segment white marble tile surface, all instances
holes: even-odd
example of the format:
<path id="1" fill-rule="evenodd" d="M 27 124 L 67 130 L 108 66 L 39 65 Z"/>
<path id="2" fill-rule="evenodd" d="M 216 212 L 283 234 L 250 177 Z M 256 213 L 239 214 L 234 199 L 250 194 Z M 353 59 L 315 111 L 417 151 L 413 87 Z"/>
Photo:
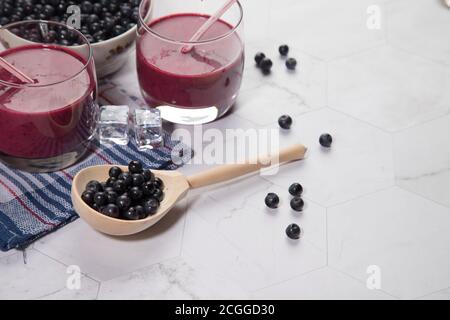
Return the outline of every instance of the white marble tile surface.
<path id="1" fill-rule="evenodd" d="M 450 29 L 449 8 L 445 8 L 444 1 L 412 0 L 401 0 L 399 1 L 392 1 L 387 5 L 388 21 L 387 19 L 388 37 L 388 42 L 395 46 L 405 50 L 413 54 L 418 54 L 438 62 L 443 62 L 450 66 L 450 43 L 448 33 Z"/>
<path id="2" fill-rule="evenodd" d="M 180 254 L 181 243 L 184 225 L 185 201 L 183 201 L 154 227 L 136 235 L 123 237 L 113 237 L 102 234 L 94 230 L 81 219 L 38 241 L 35 245 L 36 249 L 68 265 L 78 265 L 82 272 L 100 281 L 105 281 L 155 263 L 175 257 Z"/>
<path id="3" fill-rule="evenodd" d="M 329 66 L 329 107 L 353 116 L 389 131 L 395 131 L 415 125 L 444 115 L 450 112 L 450 82 L 450 68 L 388 46 L 385 46 L 333 61 Z"/>
<path id="4" fill-rule="evenodd" d="M 192 267 L 181 258 L 176 258 L 165 262 L 156 264 L 120 277 L 102 283 L 99 293 L 98 299 L 189 299 L 223 299 L 238 298 L 245 299 L 249 295 L 237 285 L 225 278 L 221 278 L 212 274 L 206 269 Z M 130 288 L 123 293 L 123 286 Z"/>
<path id="5" fill-rule="evenodd" d="M 369 195 L 328 209 L 328 264 L 364 282 L 368 280 L 367 267 L 372 266 L 378 266 L 380 271 L 381 289 L 398 298 L 410 299 L 420 297 L 450 286 L 450 224 L 450 209 L 441 206 L 396 187 Z"/>
<path id="6" fill-rule="evenodd" d="M 2 275 L 0 278 L 0 299 L 33 299 L 58 297 L 72 299 L 78 297 L 85 299 L 94 299 L 97 293 L 98 283 L 82 275 L 80 279 L 80 289 L 69 289 L 67 286 L 67 280 L 69 275 L 67 272 L 67 266 L 56 261 L 40 253 L 33 249 L 26 250 L 26 265 L 22 252 L 17 252 L 11 255 L 0 258 L 0 268 Z"/>
<path id="7" fill-rule="evenodd" d="M 396 175 L 397 184 L 404 188 L 417 193 L 430 199 L 450 207 L 450 115 L 441 118 L 407 130 L 402 131 L 394 136 L 394 148 Z"/>

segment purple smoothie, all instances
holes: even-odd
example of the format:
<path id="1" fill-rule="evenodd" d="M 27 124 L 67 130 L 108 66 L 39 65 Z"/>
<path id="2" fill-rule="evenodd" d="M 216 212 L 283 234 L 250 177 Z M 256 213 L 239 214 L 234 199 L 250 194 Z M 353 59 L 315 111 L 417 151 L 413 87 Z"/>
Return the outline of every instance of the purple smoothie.
<path id="1" fill-rule="evenodd" d="M 243 44 L 237 33 L 231 31 L 233 27 L 220 19 L 202 36 L 201 41 L 223 37 L 217 40 L 198 45 L 189 53 L 182 53 L 180 44 L 166 39 L 176 39 L 180 41 L 188 41 L 197 30 L 209 17 L 208 15 L 192 14 L 187 13 L 166 16 L 151 22 L 148 27 L 162 37 L 149 32 L 144 33 L 137 41 L 137 65 L 138 77 L 142 93 L 147 102 L 150 106 L 171 105 L 182 108 L 205 108 L 213 106 L 220 108 L 227 108 L 235 102 L 242 80 L 244 64 L 244 55 Z"/>

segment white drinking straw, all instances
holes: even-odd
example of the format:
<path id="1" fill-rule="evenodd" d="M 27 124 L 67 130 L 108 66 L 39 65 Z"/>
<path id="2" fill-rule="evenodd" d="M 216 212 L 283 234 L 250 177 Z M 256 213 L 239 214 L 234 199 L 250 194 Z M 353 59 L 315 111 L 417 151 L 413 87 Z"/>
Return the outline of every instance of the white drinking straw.
<path id="1" fill-rule="evenodd" d="M 203 24 L 191 38 L 188 42 L 194 42 L 198 41 L 205 32 L 224 14 L 237 0 L 228 0 L 222 7 Z M 191 51 L 193 47 L 192 45 L 187 45 L 182 47 L 181 52 L 183 53 L 187 53 Z"/>
<path id="2" fill-rule="evenodd" d="M 0 57 L 0 66 L 16 77 L 23 82 L 28 83 L 34 83 L 34 80 L 29 77 L 21 71 L 4 59 L 5 58 Z"/>

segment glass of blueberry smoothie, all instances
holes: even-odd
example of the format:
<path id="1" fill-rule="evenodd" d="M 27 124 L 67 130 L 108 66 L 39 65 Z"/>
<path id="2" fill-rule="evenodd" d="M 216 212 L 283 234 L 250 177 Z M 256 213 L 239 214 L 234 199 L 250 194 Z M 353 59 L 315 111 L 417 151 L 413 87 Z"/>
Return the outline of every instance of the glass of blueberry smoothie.
<path id="1" fill-rule="evenodd" d="M 243 14 L 241 4 L 237 2 L 196 41 L 190 40 L 196 32 L 226 0 L 191 0 L 187 1 L 173 0 L 142 0 L 140 7 L 140 17 L 138 27 L 138 37 L 136 46 L 138 78 L 142 94 L 149 106 L 160 109 L 162 117 L 171 122 L 185 124 L 200 124 L 210 122 L 225 114 L 235 103 L 241 84 L 244 67 Z M 146 23 L 144 17 L 148 17 L 148 12 L 152 12 L 150 22 Z"/>
<path id="2" fill-rule="evenodd" d="M 72 164 L 81 158 L 88 148 L 95 133 L 97 116 L 97 84 L 91 46 L 86 38 L 78 31 L 61 23 L 41 21 L 26 21 L 9 24 L 0 28 L 0 57 L 29 77 L 34 82 L 25 82 L 0 66 L 0 160 L 13 167 L 34 172 L 46 172 L 59 170 Z M 71 38 L 72 47 L 61 45 L 66 38 Z"/>

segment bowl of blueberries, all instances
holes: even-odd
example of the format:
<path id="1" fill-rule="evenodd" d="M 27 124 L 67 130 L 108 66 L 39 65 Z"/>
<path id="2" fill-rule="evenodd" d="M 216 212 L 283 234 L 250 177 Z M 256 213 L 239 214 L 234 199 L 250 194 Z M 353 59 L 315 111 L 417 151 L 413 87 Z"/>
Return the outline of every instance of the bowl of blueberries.
<path id="1" fill-rule="evenodd" d="M 98 77 L 103 77 L 119 70 L 125 63 L 136 39 L 136 28 L 139 18 L 139 8 L 141 0 L 0 0 L 0 26 L 24 20 L 42 20 L 63 23 L 78 27 L 77 22 L 80 22 L 79 29 L 89 41 L 92 46 Z M 8 40 L 12 46 L 17 46 L 21 40 L 24 44 L 29 42 L 46 40 L 50 43 L 56 43 L 77 48 L 76 38 L 71 36 L 70 32 L 57 30 L 50 30 L 44 34 L 24 34 L 24 30 L 17 30 Z M 150 7 L 144 20 L 148 22 L 152 11 Z"/>

